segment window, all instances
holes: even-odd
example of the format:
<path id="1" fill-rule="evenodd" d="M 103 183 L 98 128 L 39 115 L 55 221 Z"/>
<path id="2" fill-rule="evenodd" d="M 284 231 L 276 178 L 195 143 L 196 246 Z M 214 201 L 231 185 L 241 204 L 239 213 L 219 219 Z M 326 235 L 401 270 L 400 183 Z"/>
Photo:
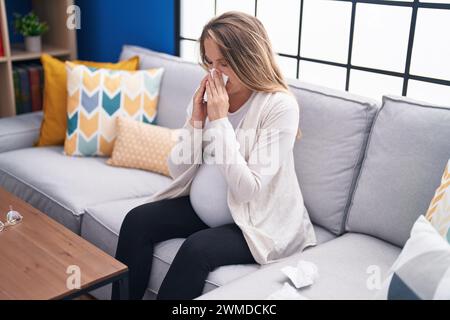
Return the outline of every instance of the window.
<path id="1" fill-rule="evenodd" d="M 450 105 L 450 41 L 448 37 L 450 33 L 450 0 L 390 0 L 282 0 L 178 0 L 180 27 L 177 37 L 178 54 L 184 58 L 198 63 L 199 51 L 197 40 L 204 24 L 216 15 L 232 10 L 242 11 L 258 17 L 265 26 L 277 56 L 277 61 L 285 76 L 329 87 L 348 91 L 381 100 L 383 94 L 402 95 L 439 104 Z"/>

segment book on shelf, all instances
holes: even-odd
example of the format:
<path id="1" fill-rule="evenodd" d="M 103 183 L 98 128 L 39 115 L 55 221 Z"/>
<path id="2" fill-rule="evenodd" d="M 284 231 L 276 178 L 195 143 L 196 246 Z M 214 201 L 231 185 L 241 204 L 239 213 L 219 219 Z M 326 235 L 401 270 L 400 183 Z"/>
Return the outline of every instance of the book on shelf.
<path id="1" fill-rule="evenodd" d="M 43 98 L 43 69 L 41 65 L 36 63 L 29 63 L 25 64 L 13 65 L 13 76 L 14 90 L 16 105 L 16 115 L 24 113 L 33 112 L 42 110 Z"/>
<path id="2" fill-rule="evenodd" d="M 31 65 L 28 69 L 29 78 L 30 86 L 31 108 L 31 111 L 38 111 L 42 109 L 42 95 L 41 86 L 40 73 L 42 70 L 42 66 L 36 65 Z"/>
<path id="3" fill-rule="evenodd" d="M 22 107 L 20 85 L 20 79 L 18 71 L 16 67 L 14 67 L 13 70 L 13 76 L 14 92 L 15 96 L 16 112 L 17 115 L 22 113 Z"/>
<path id="4" fill-rule="evenodd" d="M 21 107 L 21 113 L 26 113 L 31 112 L 30 85 L 27 68 L 22 67 L 17 67 L 17 69 L 19 76 L 20 83 Z"/>
<path id="5" fill-rule="evenodd" d="M 4 50 L 3 42 L 2 33 L 1 26 L 0 28 L 0 57 L 3 57 L 5 55 Z"/>

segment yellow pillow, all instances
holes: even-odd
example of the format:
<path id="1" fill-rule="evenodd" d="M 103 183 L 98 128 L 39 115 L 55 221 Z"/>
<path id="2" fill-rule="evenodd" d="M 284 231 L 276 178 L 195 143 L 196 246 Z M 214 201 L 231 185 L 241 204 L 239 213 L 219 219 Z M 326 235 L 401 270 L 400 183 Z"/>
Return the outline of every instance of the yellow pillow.
<path id="1" fill-rule="evenodd" d="M 67 127 L 67 76 L 65 64 L 64 62 L 47 54 L 42 54 L 41 59 L 44 71 L 44 89 L 43 112 L 43 120 L 41 124 L 39 139 L 34 146 L 63 145 L 65 140 Z M 83 61 L 72 61 L 77 64 L 82 64 L 90 67 L 105 68 L 116 70 L 122 70 L 133 71 L 139 69 L 139 57 L 137 56 L 128 60 L 115 63 L 102 63 Z"/>
<path id="2" fill-rule="evenodd" d="M 170 177 L 170 175 L 167 163 L 167 159 L 173 147 L 177 142 L 178 130 L 171 129 L 155 125 L 140 122 L 127 117 L 119 116 L 116 121 L 118 133 L 114 146 L 111 159 L 110 157 L 106 162 L 108 165 L 132 168 L 141 169 L 158 173 Z"/>

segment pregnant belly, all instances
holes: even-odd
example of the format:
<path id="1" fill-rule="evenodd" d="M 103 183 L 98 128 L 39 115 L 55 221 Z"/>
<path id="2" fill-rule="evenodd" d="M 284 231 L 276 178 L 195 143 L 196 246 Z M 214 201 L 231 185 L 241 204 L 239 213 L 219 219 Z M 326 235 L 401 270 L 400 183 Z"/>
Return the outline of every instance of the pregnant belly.
<path id="1" fill-rule="evenodd" d="M 190 191 L 190 197 L 191 205 L 201 220 L 210 227 L 215 227 L 234 222 L 227 203 L 227 184 L 225 179 L 217 166 L 213 164 L 202 164 L 197 171 L 196 175 L 193 180 Z"/>

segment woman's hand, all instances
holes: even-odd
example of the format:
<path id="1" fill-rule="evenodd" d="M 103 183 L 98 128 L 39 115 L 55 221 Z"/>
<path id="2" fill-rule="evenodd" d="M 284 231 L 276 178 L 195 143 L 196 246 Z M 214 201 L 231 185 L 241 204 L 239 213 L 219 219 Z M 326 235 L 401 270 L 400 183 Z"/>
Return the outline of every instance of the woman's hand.
<path id="1" fill-rule="evenodd" d="M 208 74 L 206 87 L 206 91 L 208 96 L 207 109 L 207 114 L 209 121 L 213 121 L 222 118 L 227 117 L 229 109 L 229 98 L 225 86 L 221 72 L 215 70 L 213 79 L 210 74 Z"/>
<path id="2" fill-rule="evenodd" d="M 208 79 L 208 75 L 203 78 L 203 79 L 193 98 L 193 106 L 192 115 L 190 121 L 192 126 L 199 129 L 203 128 L 207 115 L 207 104 L 203 101 L 203 97 L 206 90 L 206 83 Z"/>

